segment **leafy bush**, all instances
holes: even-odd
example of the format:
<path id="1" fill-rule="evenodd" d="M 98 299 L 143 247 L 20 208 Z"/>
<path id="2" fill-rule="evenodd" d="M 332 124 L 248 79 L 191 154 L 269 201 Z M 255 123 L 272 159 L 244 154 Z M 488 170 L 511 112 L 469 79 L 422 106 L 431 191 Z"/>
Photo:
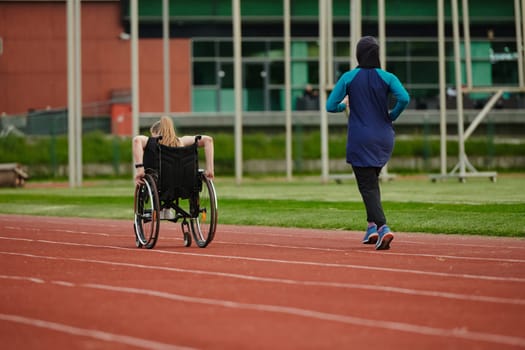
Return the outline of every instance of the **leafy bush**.
<path id="1" fill-rule="evenodd" d="M 0 163 L 12 162 L 16 162 L 28 165 L 45 165 L 53 163 L 62 164 L 68 164 L 68 141 L 66 136 L 55 136 L 21 137 L 13 135 L 7 135 L 9 136 L 0 138 Z M 131 142 L 130 138 L 123 138 L 116 136 L 104 134 L 100 132 L 94 132 L 83 135 L 82 150 L 83 163 L 109 163 L 114 162 L 116 157 L 121 161 L 131 162 Z"/>
<path id="2" fill-rule="evenodd" d="M 67 136 L 23 137 L 10 135 L 0 138 L 0 163 L 6 163 L 17 162 L 29 167 L 36 166 L 55 168 L 59 165 L 68 165 L 68 145 Z M 112 164 L 115 169 L 119 164 L 132 163 L 131 138 L 109 135 L 98 131 L 84 134 L 82 146 L 82 160 L 84 164 Z M 259 131 L 250 133 L 243 133 L 243 160 L 264 159 L 285 159 L 286 143 L 284 132 L 273 132 Z M 431 157 L 440 157 L 440 142 L 439 137 L 407 136 L 396 139 L 393 157 L 412 157 L 422 159 L 427 159 Z M 506 142 L 484 138 L 471 138 L 465 143 L 466 153 L 473 156 L 521 156 L 525 154 L 525 143 L 515 142 Z M 233 132 L 209 132 L 214 137 L 215 149 L 215 164 L 217 173 L 232 174 L 235 162 L 235 144 Z M 297 160 L 319 159 L 321 155 L 321 139 L 319 130 L 308 131 L 294 130 L 292 144 L 293 158 Z M 343 131 L 329 134 L 329 158 L 344 158 L 346 150 L 346 135 Z M 447 144 L 447 155 L 456 157 L 458 153 L 458 142 L 449 140 Z M 200 156 L 203 160 L 203 151 Z"/>

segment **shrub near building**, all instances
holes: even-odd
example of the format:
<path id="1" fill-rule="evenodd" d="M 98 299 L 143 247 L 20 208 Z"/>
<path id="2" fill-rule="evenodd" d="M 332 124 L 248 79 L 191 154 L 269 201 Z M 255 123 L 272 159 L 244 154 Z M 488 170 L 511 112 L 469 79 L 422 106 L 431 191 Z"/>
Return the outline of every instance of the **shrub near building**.
<path id="1" fill-rule="evenodd" d="M 10 135 L 0 138 L 0 163 L 20 163 L 26 168 L 31 178 L 56 178 L 67 177 L 68 153 L 67 136 L 39 136 L 30 138 Z M 97 132 L 93 132 L 83 135 L 82 152 L 82 161 L 84 165 L 84 177 L 99 176 L 130 177 L 132 172 L 131 141 L 130 137 L 120 137 Z M 466 143 L 466 153 L 471 158 L 482 158 L 483 166 L 500 171 L 523 171 L 525 167 L 525 143 L 514 140 L 492 140 L 484 138 L 470 138 Z M 402 172 L 426 172 L 439 170 L 429 162 L 440 158 L 440 145 L 439 138 L 426 138 L 418 136 L 404 136 L 397 139 L 390 169 Z M 243 134 L 243 161 L 270 162 L 265 168 L 269 174 L 277 174 L 282 171 L 278 168 L 272 169 L 272 164 L 285 161 L 285 134 L 256 132 Z M 320 158 L 320 133 L 316 131 L 309 131 L 294 136 L 292 153 L 294 162 L 294 173 L 316 173 L 321 169 L 301 167 L 302 162 L 317 162 Z M 229 176 L 234 174 L 235 154 L 233 133 L 219 132 L 214 134 L 216 171 L 218 176 Z M 345 134 L 330 134 L 329 145 L 329 158 L 341 163 L 341 167 L 345 168 Z M 450 167 L 458 152 L 458 144 L 454 141 L 447 141 L 447 151 Z M 251 169 L 245 169 L 249 175 Z M 413 161 L 400 162 L 408 159 Z"/>

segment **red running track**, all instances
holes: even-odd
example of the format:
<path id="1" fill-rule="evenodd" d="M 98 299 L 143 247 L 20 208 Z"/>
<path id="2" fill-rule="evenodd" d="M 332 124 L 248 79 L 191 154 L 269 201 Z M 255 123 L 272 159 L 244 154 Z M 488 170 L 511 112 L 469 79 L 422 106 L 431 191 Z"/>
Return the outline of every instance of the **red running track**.
<path id="1" fill-rule="evenodd" d="M 154 250 L 135 249 L 131 220 L 127 221 L 0 215 L 0 296 L 0 344 L 5 349 L 351 349 L 525 349 L 525 239 L 397 233 L 390 251 L 375 251 L 372 246 L 362 245 L 360 232 L 219 225 L 216 238 L 207 248 L 184 248 L 179 224 L 162 222 L 159 240 Z"/>

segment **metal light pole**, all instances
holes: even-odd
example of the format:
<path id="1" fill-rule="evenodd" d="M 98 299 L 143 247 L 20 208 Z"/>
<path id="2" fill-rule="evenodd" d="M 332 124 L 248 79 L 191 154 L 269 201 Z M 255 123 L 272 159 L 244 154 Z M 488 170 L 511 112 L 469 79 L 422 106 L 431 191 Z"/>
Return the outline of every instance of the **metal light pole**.
<path id="1" fill-rule="evenodd" d="M 130 30 L 131 38 L 131 81 L 132 125 L 132 135 L 139 135 L 139 68 L 138 45 L 138 0 L 131 0 L 131 9 L 130 14 L 131 26 Z"/>
<path id="2" fill-rule="evenodd" d="M 351 31 L 350 36 L 350 51 L 351 53 L 350 64 L 351 62 L 350 69 L 356 68 L 357 64 L 357 59 L 354 51 L 359 40 L 362 35 L 362 26 L 361 11 L 362 7 L 361 4 L 361 0 L 350 0 L 351 18 L 350 31 Z"/>
<path id="3" fill-rule="evenodd" d="M 326 6 L 326 0 L 319 0 L 319 86 L 320 108 L 320 112 L 321 118 L 320 122 L 321 144 L 321 165 L 322 169 L 321 180 L 325 184 L 328 180 L 329 175 L 328 132 L 328 115 L 325 107 L 327 98 L 326 84 L 327 80 L 326 67 L 327 58 L 326 49 L 327 36 L 326 19 L 327 15 Z"/>
<path id="4" fill-rule="evenodd" d="M 520 10 L 520 0 L 514 0 L 515 24 L 516 36 L 516 40 L 518 56 L 518 77 L 519 85 L 521 88 L 525 87 L 524 76 L 524 53 L 525 55 L 523 44 L 523 35 L 525 35 L 525 25 L 522 20 L 522 9 L 523 11 L 523 17 L 525 17 L 525 8 L 522 7 L 525 6 L 525 1 L 521 0 L 522 6 Z M 523 30 L 520 25 L 523 25 Z"/>
<path id="5" fill-rule="evenodd" d="M 446 91 L 445 60 L 445 37 L 444 4 L 444 0 L 437 0 L 438 24 L 438 42 L 439 64 L 439 83 L 440 117 L 440 171 L 441 175 L 445 175 L 447 171 L 447 160 L 446 141 L 447 135 L 446 108 Z"/>
<path id="6" fill-rule="evenodd" d="M 290 45 L 291 37 L 290 10 L 290 0 L 283 0 L 284 33 L 284 43 L 285 77 L 285 122 L 286 144 L 286 177 L 288 181 L 292 180 L 292 124 L 291 101 L 291 43 Z"/>
<path id="7" fill-rule="evenodd" d="M 460 43 L 459 24 L 458 5 L 457 0 L 451 0 L 452 10 L 452 18 L 454 42 L 454 55 L 455 77 L 455 82 L 457 94 L 456 98 L 457 100 L 458 127 L 459 149 L 459 176 L 464 178 L 466 171 L 465 162 L 466 153 L 465 155 L 464 140 L 464 119 L 463 98 L 461 60 Z"/>
<path id="8" fill-rule="evenodd" d="M 163 52 L 164 74 L 164 114 L 169 115 L 171 109 L 170 96 L 171 96 L 170 91 L 170 39 L 169 24 L 170 20 L 169 9 L 169 0 L 163 0 Z"/>
<path id="9" fill-rule="evenodd" d="M 241 29 L 241 23 L 240 0 L 232 0 L 233 23 L 234 45 L 234 83 L 235 105 L 235 121 L 234 125 L 235 151 L 235 175 L 237 185 L 241 184 L 243 175 L 242 166 L 243 166 L 242 161 L 243 154 L 242 149 L 242 51 L 241 42 L 242 38 Z"/>
<path id="10" fill-rule="evenodd" d="M 69 175 L 69 184 L 70 188 L 82 186 L 82 92 L 81 88 L 82 84 L 81 61 L 81 7 L 80 0 L 68 0 L 66 6 L 67 28 L 67 54 L 68 108 L 68 153 Z"/>

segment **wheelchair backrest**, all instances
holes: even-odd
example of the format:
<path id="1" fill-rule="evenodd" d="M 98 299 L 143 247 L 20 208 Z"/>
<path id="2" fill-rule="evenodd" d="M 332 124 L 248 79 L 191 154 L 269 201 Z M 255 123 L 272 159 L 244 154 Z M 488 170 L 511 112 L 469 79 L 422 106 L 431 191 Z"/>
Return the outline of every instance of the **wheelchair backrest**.
<path id="1" fill-rule="evenodd" d="M 171 202 L 178 198 L 187 199 L 193 194 L 199 191 L 198 170 L 198 141 L 201 136 L 197 136 L 193 145 L 181 147 L 168 147 L 157 142 L 156 147 L 151 147 L 149 152 L 144 152 L 144 165 L 148 164 L 157 175 L 158 179 L 157 185 L 161 201 L 166 201 Z"/>

